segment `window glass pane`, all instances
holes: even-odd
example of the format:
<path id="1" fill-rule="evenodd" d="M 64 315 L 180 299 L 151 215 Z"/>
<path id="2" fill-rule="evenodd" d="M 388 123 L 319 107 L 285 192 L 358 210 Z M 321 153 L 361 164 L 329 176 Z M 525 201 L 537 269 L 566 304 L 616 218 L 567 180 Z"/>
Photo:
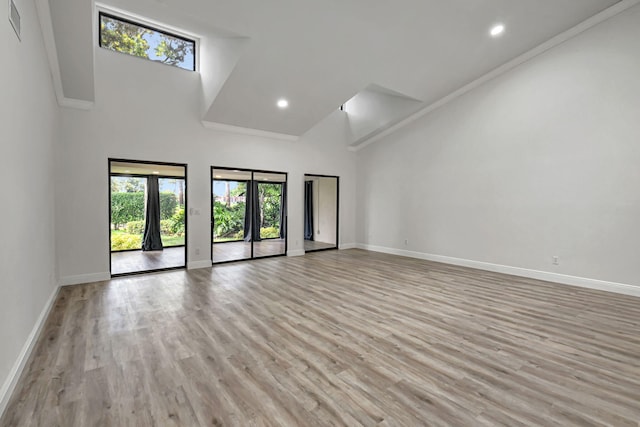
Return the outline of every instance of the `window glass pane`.
<path id="1" fill-rule="evenodd" d="M 222 242 L 242 241 L 244 238 L 244 232 L 246 209 L 246 193 L 248 181 L 241 181 L 230 179 L 213 179 L 213 198 L 214 202 L 213 211 L 213 219 L 214 223 L 213 232 L 213 243 Z"/>
<path id="2" fill-rule="evenodd" d="M 161 223 L 160 221 L 161 236 L 163 247 L 183 246 L 185 242 L 185 180 L 178 178 L 159 178 L 160 202 Z"/>
<path id="3" fill-rule="evenodd" d="M 246 198 L 247 192 L 247 186 L 252 177 L 251 171 L 223 169 L 212 169 L 212 180 L 213 202 L 212 210 L 213 218 L 213 243 L 232 242 L 239 242 L 244 240 L 245 220 L 247 208 Z"/>
<path id="4" fill-rule="evenodd" d="M 273 238 L 280 238 L 282 199 L 281 201 L 283 184 L 279 183 L 272 183 L 258 182 L 258 194 L 260 205 L 260 236 L 262 239 Z"/>
<path id="5" fill-rule="evenodd" d="M 254 243 L 254 258 L 284 254 L 286 245 L 286 215 L 285 211 L 286 205 L 285 183 L 286 183 L 287 174 L 260 172 L 254 173 L 254 180 L 256 191 L 256 201 L 257 209 L 254 221 L 258 222 L 257 226 L 260 231 L 260 240 Z"/>
<path id="6" fill-rule="evenodd" d="M 195 42 L 172 34 L 112 16 L 100 13 L 100 46 L 107 49 L 190 70 L 195 71 Z"/>
<path id="7" fill-rule="evenodd" d="M 144 226 L 146 178 L 127 176 L 111 176 L 111 250 L 114 251 L 141 249 Z"/>

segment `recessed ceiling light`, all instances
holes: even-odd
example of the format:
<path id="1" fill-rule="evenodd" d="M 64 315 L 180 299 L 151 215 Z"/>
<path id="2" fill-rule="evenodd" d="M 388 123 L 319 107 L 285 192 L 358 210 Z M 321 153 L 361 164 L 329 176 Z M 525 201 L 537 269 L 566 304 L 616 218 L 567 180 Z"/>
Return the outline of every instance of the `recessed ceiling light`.
<path id="1" fill-rule="evenodd" d="M 493 26 L 490 31 L 490 35 L 493 37 L 497 37 L 504 33 L 505 29 L 505 26 L 502 24 L 498 24 L 494 26 Z"/>
<path id="2" fill-rule="evenodd" d="M 286 108 L 288 107 L 289 103 L 286 99 L 279 99 L 277 102 L 277 106 L 282 109 Z"/>
<path id="3" fill-rule="evenodd" d="M 153 174 L 158 174 L 161 172 L 157 171 L 153 171 Z"/>
<path id="4" fill-rule="evenodd" d="M 263 178 L 264 181 L 268 181 L 270 179 L 268 178 Z"/>
<path id="5" fill-rule="evenodd" d="M 125 173 L 130 173 L 130 170 L 125 170 Z"/>
<path id="6" fill-rule="evenodd" d="M 215 178 L 220 178 L 223 176 L 219 175 L 215 175 Z"/>

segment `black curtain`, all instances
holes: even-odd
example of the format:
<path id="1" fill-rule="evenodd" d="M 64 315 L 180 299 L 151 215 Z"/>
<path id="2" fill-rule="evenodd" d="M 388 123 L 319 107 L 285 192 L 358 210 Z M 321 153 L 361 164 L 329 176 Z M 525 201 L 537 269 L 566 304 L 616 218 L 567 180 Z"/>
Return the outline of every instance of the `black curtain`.
<path id="1" fill-rule="evenodd" d="M 313 181 L 305 181 L 304 204 L 304 240 L 314 240 L 313 235 L 314 223 L 313 214 Z"/>
<path id="2" fill-rule="evenodd" d="M 253 190 L 253 207 L 252 230 L 252 238 L 254 242 L 261 241 L 260 230 L 262 225 L 261 222 L 261 210 L 259 194 L 259 184 L 256 180 L 252 182 Z"/>
<path id="3" fill-rule="evenodd" d="M 145 214 L 145 221 L 142 246 L 142 251 L 154 251 L 163 249 L 160 230 L 160 207 L 159 184 L 157 176 L 149 176 L 147 180 Z"/>
<path id="4" fill-rule="evenodd" d="M 246 181 L 245 202 L 244 228 L 244 242 L 251 242 L 251 216 L 253 200 L 253 193 L 251 183 L 252 185 L 252 181 Z"/>
<path id="5" fill-rule="evenodd" d="M 248 242 L 252 241 L 256 242 L 261 240 L 260 233 L 261 222 L 260 219 L 260 206 L 259 199 L 258 182 L 254 181 L 248 181 L 247 184 L 245 208 L 244 231 L 244 241 Z"/>
<path id="6" fill-rule="evenodd" d="M 280 213 L 280 238 L 282 239 L 286 238 L 286 185 L 281 183 Z"/>

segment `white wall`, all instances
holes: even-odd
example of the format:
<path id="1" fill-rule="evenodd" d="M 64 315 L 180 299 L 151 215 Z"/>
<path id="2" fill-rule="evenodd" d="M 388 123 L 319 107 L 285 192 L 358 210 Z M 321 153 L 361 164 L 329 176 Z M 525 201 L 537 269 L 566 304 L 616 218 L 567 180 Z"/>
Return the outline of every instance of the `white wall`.
<path id="1" fill-rule="evenodd" d="M 35 8 L 33 0 L 17 0 L 17 5 L 22 18 L 22 42 L 18 41 L 8 20 L 8 10 L 6 2 L 0 9 L 0 37 L 4 59 L 0 68 L 2 95 L 0 99 L 0 141 L 3 163 L 0 169 L 0 180 L 3 184 L 0 223 L 3 227 L 0 253 L 0 415 L 8 397 L 6 393 L 17 369 L 20 355 L 55 289 L 54 224 L 53 144 L 56 134 L 57 109 Z"/>
<path id="2" fill-rule="evenodd" d="M 492 81 L 359 152 L 358 165 L 358 241 L 367 245 L 463 259 L 633 285 L 640 285 L 640 107 L 640 7 L 636 6 Z M 559 256 L 559 265 L 552 265 L 553 255 Z"/>
<path id="3" fill-rule="evenodd" d="M 290 253 L 303 253 L 303 186 L 305 173 L 341 175 L 344 188 L 341 204 L 342 244 L 355 244 L 355 154 L 347 151 L 344 140 L 346 134 L 344 118 L 338 110 L 313 132 L 297 142 L 287 142 L 255 137 L 222 133 L 204 128 L 199 120 L 202 94 L 199 74 L 96 48 L 96 107 L 93 111 L 63 110 L 61 143 L 57 151 L 56 194 L 60 202 L 57 226 L 60 276 L 64 284 L 102 278 L 109 271 L 107 158 L 117 158 L 188 163 L 188 207 L 199 209 L 202 215 L 188 217 L 188 260 L 191 265 L 201 265 L 210 259 L 210 166 L 224 166 L 288 172 L 289 248 Z"/>
<path id="4" fill-rule="evenodd" d="M 314 207 L 315 211 L 314 220 L 314 240 L 320 242 L 336 244 L 336 226 L 337 178 L 318 177 L 314 182 Z"/>

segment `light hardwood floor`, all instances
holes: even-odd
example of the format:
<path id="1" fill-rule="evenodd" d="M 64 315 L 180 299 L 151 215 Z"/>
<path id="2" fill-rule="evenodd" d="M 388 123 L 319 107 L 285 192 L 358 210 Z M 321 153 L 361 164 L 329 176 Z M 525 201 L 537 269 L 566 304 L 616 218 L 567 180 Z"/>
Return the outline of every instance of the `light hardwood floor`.
<path id="1" fill-rule="evenodd" d="M 111 252 L 111 274 L 122 274 L 147 271 L 168 268 L 185 267 L 185 246 L 181 247 L 169 247 L 165 248 L 161 251 L 155 251 L 145 252 L 141 250 L 135 251 Z"/>
<path id="2" fill-rule="evenodd" d="M 216 243 L 212 244 L 212 263 L 218 263 L 251 259 L 251 242 L 238 241 L 232 242 Z M 254 258 L 266 257 L 286 254 L 285 239 L 266 239 L 259 241 L 253 243 L 253 254 Z"/>
<path id="3" fill-rule="evenodd" d="M 317 241 L 304 240 L 304 251 L 309 252 L 317 250 L 322 250 L 332 248 L 336 248 L 336 245 L 333 243 L 329 243 Z"/>
<path id="4" fill-rule="evenodd" d="M 355 250 L 311 253 L 303 257 L 285 257 L 216 266 L 212 268 L 118 279 L 107 282 L 63 288 L 26 371 L 0 424 L 4 426 L 250 426 L 254 425 L 313 426 L 327 425 L 368 426 L 533 426 L 638 426 L 640 415 L 640 299 L 417 260 Z"/>

